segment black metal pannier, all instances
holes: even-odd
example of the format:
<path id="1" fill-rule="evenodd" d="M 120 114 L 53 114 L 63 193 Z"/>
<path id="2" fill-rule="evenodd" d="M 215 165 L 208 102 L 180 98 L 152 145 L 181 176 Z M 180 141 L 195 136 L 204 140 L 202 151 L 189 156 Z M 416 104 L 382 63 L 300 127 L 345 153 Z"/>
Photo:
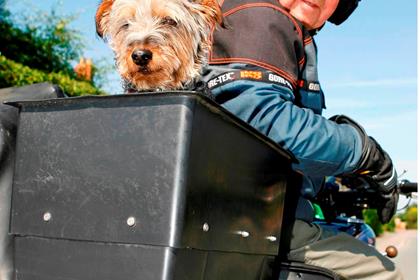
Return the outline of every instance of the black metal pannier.
<path id="1" fill-rule="evenodd" d="M 272 275 L 272 261 L 279 253 L 286 188 L 290 180 L 292 156 L 210 100 L 193 93 L 181 92 L 99 97 L 66 98 L 13 103 L 20 108 L 10 231 L 15 237 L 15 271 L 17 280 L 86 279 L 213 279 L 270 279 Z"/>

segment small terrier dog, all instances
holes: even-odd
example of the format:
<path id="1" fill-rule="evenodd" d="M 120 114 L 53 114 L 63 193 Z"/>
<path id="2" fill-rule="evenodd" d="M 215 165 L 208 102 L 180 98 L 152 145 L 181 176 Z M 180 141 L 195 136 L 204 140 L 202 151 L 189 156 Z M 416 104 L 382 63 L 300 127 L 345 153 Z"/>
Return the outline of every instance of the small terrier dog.
<path id="1" fill-rule="evenodd" d="M 200 78 L 202 68 L 205 64 L 211 47 L 210 36 L 213 27 L 217 24 L 223 25 L 222 20 L 222 13 L 217 0 L 102 0 L 96 12 L 96 29 L 99 36 L 109 43 L 115 55 L 116 64 L 122 78 L 125 88 L 128 92 L 141 91 L 188 89 Z"/>

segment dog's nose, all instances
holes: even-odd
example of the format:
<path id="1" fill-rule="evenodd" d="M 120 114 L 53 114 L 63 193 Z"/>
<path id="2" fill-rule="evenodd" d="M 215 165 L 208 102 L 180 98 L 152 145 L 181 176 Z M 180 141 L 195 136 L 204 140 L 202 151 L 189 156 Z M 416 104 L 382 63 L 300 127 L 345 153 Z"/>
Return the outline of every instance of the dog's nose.
<path id="1" fill-rule="evenodd" d="M 131 56 L 134 63 L 140 66 L 145 66 L 152 60 L 153 54 L 150 50 L 140 50 L 136 49 L 138 50 L 134 50 Z"/>

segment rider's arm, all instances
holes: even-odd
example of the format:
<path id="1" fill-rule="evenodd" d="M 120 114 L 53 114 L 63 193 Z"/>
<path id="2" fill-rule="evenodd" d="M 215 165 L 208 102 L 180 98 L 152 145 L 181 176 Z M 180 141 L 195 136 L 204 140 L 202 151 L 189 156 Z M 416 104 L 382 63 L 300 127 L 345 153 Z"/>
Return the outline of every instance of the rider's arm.
<path id="1" fill-rule="evenodd" d="M 210 85 L 213 93 L 220 104 L 240 118 L 295 154 L 301 163 L 296 168 L 313 177 L 320 177 L 348 172 L 355 169 L 361 154 L 361 139 L 356 130 L 348 125 L 339 125 L 326 119 L 310 110 L 296 106 L 294 92 L 297 86 L 302 66 L 314 61 L 306 61 L 305 44 L 312 42 L 312 38 L 304 28 L 287 13 L 278 7 L 257 4 L 236 9 L 227 10 L 225 19 L 230 28 L 217 30 L 213 35 L 214 42 L 212 53 L 209 60 L 211 66 L 205 76 L 205 80 L 217 79 Z M 220 76 L 227 73 L 240 70 L 259 71 L 265 74 L 272 73 L 282 78 L 285 83 L 274 83 L 261 79 L 260 81 L 244 78 L 239 74 L 234 80 L 232 75 Z"/>
<path id="2" fill-rule="evenodd" d="M 246 80 L 239 80 L 219 87 L 213 91 L 216 96 L 220 96 L 220 93 L 229 94 L 235 93 L 236 97 L 228 100 L 221 105 L 225 108 L 275 141 L 292 152 L 298 159 L 300 163 L 295 167 L 306 174 L 316 177 L 335 175 L 349 172 L 355 169 L 360 159 L 362 148 L 361 138 L 353 127 L 344 124 L 340 125 L 312 112 L 311 110 L 298 107 L 293 103 L 294 95 L 290 89 L 273 84 Z"/>

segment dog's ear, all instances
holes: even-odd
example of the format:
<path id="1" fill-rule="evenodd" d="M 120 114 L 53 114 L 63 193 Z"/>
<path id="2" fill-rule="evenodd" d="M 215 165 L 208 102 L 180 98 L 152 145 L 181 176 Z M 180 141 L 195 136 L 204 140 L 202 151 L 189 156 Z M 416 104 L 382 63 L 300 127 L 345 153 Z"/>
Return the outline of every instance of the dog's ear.
<path id="1" fill-rule="evenodd" d="M 108 24 L 110 11 L 114 2 L 114 0 L 102 0 L 99 6 L 98 7 L 95 18 L 96 26 L 96 31 L 98 35 L 102 38 L 104 38 L 104 33 L 106 33 L 106 28 Z"/>
<path id="2" fill-rule="evenodd" d="M 201 11 L 205 16 L 206 21 L 210 24 L 214 24 L 216 23 L 223 27 L 224 27 L 224 24 L 222 11 L 220 5 L 219 6 L 218 0 L 192 0 L 191 2 L 198 4 L 202 7 Z"/>

